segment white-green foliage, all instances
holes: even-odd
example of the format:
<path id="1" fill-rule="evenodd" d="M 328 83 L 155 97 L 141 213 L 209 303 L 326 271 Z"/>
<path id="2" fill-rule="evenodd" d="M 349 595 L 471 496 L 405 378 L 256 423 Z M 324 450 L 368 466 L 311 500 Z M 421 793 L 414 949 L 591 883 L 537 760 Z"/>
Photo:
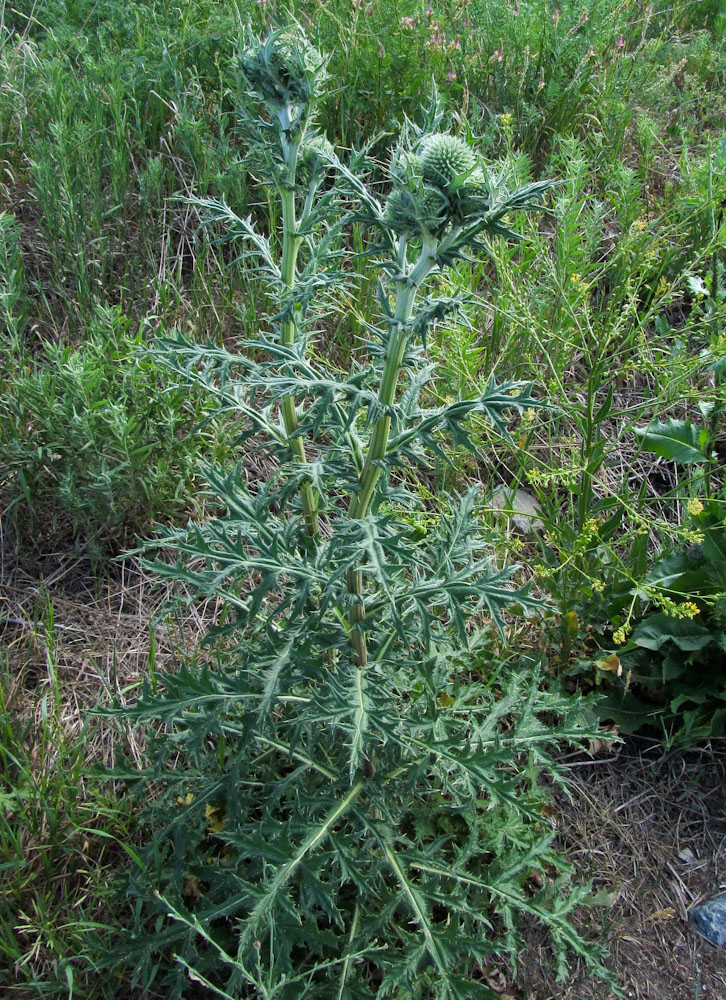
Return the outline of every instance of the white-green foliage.
<path id="1" fill-rule="evenodd" d="M 0 402 L 0 441 L 5 465 L 0 482 L 24 545 L 39 523 L 95 544 L 133 538 L 133 534 L 164 514 L 178 516 L 189 506 L 187 492 L 193 483 L 198 459 L 185 440 L 191 428 L 206 415 L 203 408 L 190 402 L 189 395 L 169 389 L 166 370 L 140 353 L 141 335 L 132 333 L 129 320 L 118 307 L 98 306 L 85 331 L 87 340 L 78 347 L 43 340 L 35 362 L 28 362 L 18 349 L 6 351 L 9 366 L 24 364 Z"/>
<path id="2" fill-rule="evenodd" d="M 516 586 L 516 567 L 495 567 L 480 531 L 476 489 L 444 498 L 424 531 L 412 528 L 410 513 L 422 509 L 410 472 L 453 444 L 472 447 L 465 418 L 479 412 L 506 435 L 509 414 L 541 405 L 525 383 L 489 381 L 483 393 L 432 409 L 425 400 L 433 374 L 422 349 L 430 325 L 460 308 L 456 299 L 423 293 L 427 278 L 509 230 L 504 215 L 538 206 L 548 185 L 534 184 L 509 194 L 460 139 L 435 141 L 463 152 L 465 172 L 480 168 L 485 179 L 470 201 L 461 201 L 458 163 L 437 189 L 443 197 L 437 226 L 401 224 L 367 187 L 362 154 L 346 166 L 315 136 L 312 114 L 324 64 L 303 39 L 287 29 L 261 42 L 248 37 L 241 68 L 262 101 L 255 161 L 265 163 L 283 207 L 282 264 L 260 229 L 219 202 L 205 202 L 208 212 L 244 243 L 277 306 L 269 331 L 239 345 L 239 353 L 178 338 L 161 343 L 155 353 L 187 384 L 207 389 L 220 412 L 237 417 L 245 447 L 266 453 L 275 471 L 266 482 L 251 483 L 244 468 L 206 471 L 209 486 L 226 511 L 219 519 L 165 531 L 151 547 L 176 550 L 178 562 L 154 564 L 157 572 L 224 607 L 207 661 L 158 678 L 125 717 L 165 723 L 154 739 L 154 801 L 148 813 L 153 837 L 131 882 L 139 901 L 135 934 L 118 955 L 135 969 L 135 981 L 168 997 L 195 997 L 201 989 L 222 997 L 472 1000 L 495 995 L 472 974 L 496 953 L 518 954 L 518 919 L 543 921 L 551 933 L 554 960 L 564 974 L 568 949 L 598 966 L 599 949 L 580 939 L 569 919 L 588 891 L 573 887 L 540 811 L 545 797 L 538 783 L 554 741 L 581 738 L 581 706 L 544 687 L 534 658 L 512 656 L 505 665 L 493 655 L 492 624 L 503 634 L 505 608 L 537 606 L 526 588 Z M 369 339 L 345 378 L 336 377 L 307 351 L 317 317 L 325 310 L 327 286 L 345 287 L 344 249 L 349 205 L 370 236 L 367 252 L 380 271 L 378 314 L 365 319 Z M 394 197 L 409 198 L 413 220 L 424 219 L 428 188 L 425 159 L 443 122 L 435 108 L 423 133 L 410 128 L 391 168 Z M 315 157 L 332 169 L 296 172 L 314 142 Z M 526 885 L 533 868 L 547 873 L 539 890 Z"/>

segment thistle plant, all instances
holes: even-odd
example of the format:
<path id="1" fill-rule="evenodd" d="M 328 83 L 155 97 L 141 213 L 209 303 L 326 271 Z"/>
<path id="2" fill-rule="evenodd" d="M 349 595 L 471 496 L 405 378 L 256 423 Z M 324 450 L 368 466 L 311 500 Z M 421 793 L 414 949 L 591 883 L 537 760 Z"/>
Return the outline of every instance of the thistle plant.
<path id="1" fill-rule="evenodd" d="M 510 413 L 541 405 L 528 384 L 490 380 L 483 394 L 435 407 L 425 405 L 434 372 L 425 359 L 426 334 L 435 322 L 462 311 L 460 299 L 435 294 L 435 276 L 470 254 L 487 253 L 492 238 L 518 239 L 509 219 L 541 206 L 548 182 L 508 192 L 502 175 L 487 167 L 467 141 L 449 134 L 435 102 L 422 129 L 408 122 L 388 167 L 389 193 L 381 201 L 367 184 L 365 152 L 343 163 L 315 125 L 314 109 L 325 85 L 325 62 L 295 27 L 244 41 L 239 61 L 247 92 L 241 116 L 255 172 L 277 193 L 282 219 L 279 238 L 215 200 L 198 203 L 239 244 L 275 306 L 267 329 L 241 341 L 237 352 L 180 338 L 160 342 L 154 353 L 186 384 L 203 386 L 239 429 L 240 444 L 266 454 L 269 480 L 252 484 L 244 469 L 206 469 L 207 483 L 226 512 L 216 519 L 164 531 L 149 546 L 177 552 L 177 562 L 156 561 L 155 570 L 225 608 L 203 654 L 177 673 L 159 676 L 124 716 L 150 726 L 155 798 L 148 810 L 151 840 L 131 878 L 137 927 L 118 955 L 135 968 L 135 983 L 168 996 L 290 997 L 492 998 L 480 970 L 499 952 L 517 958 L 519 917 L 544 921 L 551 933 L 554 958 L 563 974 L 570 949 L 599 969 L 599 949 L 580 938 L 568 918 L 588 892 L 572 886 L 542 814 L 541 772 L 553 769 L 547 751 L 556 740 L 582 739 L 581 706 L 541 684 L 536 658 L 496 652 L 508 608 L 535 609 L 537 602 L 516 580 L 517 567 L 496 567 L 483 540 L 474 488 L 425 510 L 416 487 L 416 471 L 452 445 L 472 447 L 465 420 L 476 412 L 506 435 Z M 368 338 L 342 378 L 310 350 L 332 303 L 355 297 L 347 282 L 347 228 L 352 221 L 366 226 L 366 258 L 378 271 L 378 313 L 363 319 Z"/>

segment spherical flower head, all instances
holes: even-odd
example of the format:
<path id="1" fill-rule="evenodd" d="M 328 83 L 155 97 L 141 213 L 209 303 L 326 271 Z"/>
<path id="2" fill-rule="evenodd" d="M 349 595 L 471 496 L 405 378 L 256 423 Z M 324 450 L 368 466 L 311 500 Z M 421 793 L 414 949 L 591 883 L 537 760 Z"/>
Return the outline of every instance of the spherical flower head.
<path id="1" fill-rule="evenodd" d="M 421 166 L 419 158 L 409 150 L 399 147 L 393 154 L 389 171 L 393 185 L 393 189 L 386 202 L 385 209 L 386 220 L 395 232 L 409 236 L 419 233 L 420 207 L 418 197 L 422 182 Z"/>
<path id="2" fill-rule="evenodd" d="M 402 187 L 395 187 L 387 199 L 385 210 L 387 222 L 394 231 L 400 234 L 428 238 L 441 236 L 449 223 L 451 215 L 449 204 L 445 194 L 438 189 L 428 185 L 420 185 L 415 191 Z"/>
<path id="3" fill-rule="evenodd" d="M 267 106 L 271 114 L 279 116 L 286 121 L 298 116 L 302 109 L 307 109 L 321 93 L 326 78 L 325 59 L 311 44 L 297 25 L 274 32 L 263 42 L 252 36 L 240 56 L 240 69 L 250 87 Z"/>
<path id="4" fill-rule="evenodd" d="M 491 182 L 475 151 L 459 138 L 443 133 L 436 133 L 422 137 L 414 151 L 400 147 L 393 155 L 390 172 L 394 190 L 387 203 L 386 212 L 387 221 L 395 231 L 425 238 L 441 238 L 449 226 L 462 226 L 483 216 L 490 210 Z"/>
<path id="5" fill-rule="evenodd" d="M 440 235 L 448 224 L 450 214 L 448 200 L 444 192 L 437 188 L 424 182 L 421 158 L 416 153 L 400 147 L 393 154 L 390 169 L 390 175 L 393 182 L 393 190 L 386 201 L 386 218 L 392 229 L 401 234 L 427 237 Z"/>
<path id="6" fill-rule="evenodd" d="M 475 168 L 477 164 L 476 154 L 463 140 L 451 135 L 437 133 L 425 137 L 421 145 L 420 154 L 424 181 L 446 192 L 451 186 L 458 186 Z"/>

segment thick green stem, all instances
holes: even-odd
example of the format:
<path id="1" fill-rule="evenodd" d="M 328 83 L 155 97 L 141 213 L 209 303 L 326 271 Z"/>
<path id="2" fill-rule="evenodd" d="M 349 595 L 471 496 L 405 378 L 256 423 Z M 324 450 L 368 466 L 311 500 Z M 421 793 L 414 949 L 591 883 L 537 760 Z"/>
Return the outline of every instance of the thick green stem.
<path id="1" fill-rule="evenodd" d="M 435 245 L 424 244 L 420 258 L 399 288 L 396 297 L 396 307 L 389 325 L 389 338 L 384 369 L 377 400 L 381 414 L 374 426 L 360 477 L 358 494 L 352 499 L 349 514 L 351 518 L 361 519 L 367 516 L 383 468 L 382 464 L 386 454 L 392 421 L 390 412 L 394 402 L 399 375 L 410 334 L 408 324 L 412 314 L 415 297 L 419 287 L 434 266 Z M 347 581 L 348 589 L 354 599 L 350 610 L 351 640 L 354 648 L 357 665 L 362 668 L 367 664 L 366 636 L 360 626 L 365 614 L 363 595 L 363 578 L 362 569 L 348 572 Z"/>
<path id="2" fill-rule="evenodd" d="M 296 233 L 294 178 L 297 146 L 289 145 L 286 150 L 286 157 L 291 165 L 289 183 L 282 191 L 283 249 L 281 274 L 284 284 L 291 290 L 295 284 L 297 254 L 302 240 Z M 298 435 L 299 425 L 293 396 L 289 396 L 283 400 L 281 407 L 285 431 L 294 457 L 300 463 L 306 463 L 307 459 L 302 438 Z M 304 482 L 301 487 L 301 497 L 305 521 L 310 536 L 314 539 L 319 538 L 318 501 L 314 490 L 310 482 Z M 292 311 L 281 323 L 281 341 L 283 345 L 290 346 L 295 342 L 295 326 Z"/>
<path id="3" fill-rule="evenodd" d="M 382 468 L 380 462 L 385 456 L 392 423 L 390 409 L 394 401 L 398 377 L 409 335 L 402 324 L 410 317 L 410 311 L 399 319 L 398 308 L 396 318 L 401 324 L 392 328 L 383 376 L 378 395 L 378 405 L 383 412 L 375 423 L 359 482 L 359 492 L 352 502 L 349 516 L 355 518 L 361 518 L 367 515 Z M 412 299 L 409 293 L 400 298 Z"/>

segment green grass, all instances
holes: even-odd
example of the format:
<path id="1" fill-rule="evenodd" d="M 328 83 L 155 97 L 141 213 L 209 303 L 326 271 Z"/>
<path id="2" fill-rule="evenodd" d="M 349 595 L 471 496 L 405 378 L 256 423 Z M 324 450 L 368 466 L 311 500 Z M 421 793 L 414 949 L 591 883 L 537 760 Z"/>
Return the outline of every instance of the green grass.
<path id="1" fill-rule="evenodd" d="M 92 943 L 104 939 L 117 910 L 110 878 L 123 856 L 116 838 L 128 839 L 131 814 L 127 801 L 118 798 L 113 786 L 93 778 L 89 768 L 97 754 L 98 724 L 90 719 L 70 677 L 56 662 L 54 649 L 57 632 L 51 601 L 44 599 L 32 620 L 5 620 L 4 627 L 21 633 L 19 638 L 9 644 L 0 666 L 0 847 L 2 878 L 0 905 L 0 984 L 7 996 L 91 996 L 94 961 Z"/>
<path id="2" fill-rule="evenodd" d="M 39 340 L 36 356 L 25 359 L 11 343 L 7 360 L 18 370 L 0 404 L 3 427 L 0 438 L 5 456 L 5 485 L 16 494 L 6 509 L 8 527 L 12 526 L 20 551 L 32 551 L 40 527 L 62 545 L 72 539 L 85 546 L 92 561 L 103 558 L 133 544 L 135 534 L 148 532 L 153 522 L 184 515 L 200 504 L 190 499 L 196 494 L 199 457 L 205 453 L 210 457 L 226 454 L 225 437 L 199 427 L 208 415 L 203 400 L 172 391 L 161 368 L 143 353 L 143 333 L 131 334 L 131 322 L 118 307 L 97 306 L 85 332 L 85 338 L 76 348 L 49 340 Z"/>

